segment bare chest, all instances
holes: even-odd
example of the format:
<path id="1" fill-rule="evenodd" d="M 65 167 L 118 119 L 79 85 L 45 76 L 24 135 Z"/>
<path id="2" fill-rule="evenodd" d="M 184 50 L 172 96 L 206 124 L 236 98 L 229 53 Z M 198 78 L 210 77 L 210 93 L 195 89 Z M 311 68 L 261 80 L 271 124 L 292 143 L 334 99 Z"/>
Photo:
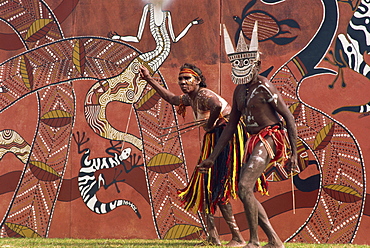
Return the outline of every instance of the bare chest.
<path id="1" fill-rule="evenodd" d="M 242 115 L 244 122 L 249 130 L 259 129 L 259 127 L 263 127 L 270 124 L 272 122 L 276 121 L 276 116 L 273 109 L 271 105 L 272 98 L 270 92 L 266 91 L 265 87 L 261 87 L 258 85 L 247 88 L 249 87 L 244 87 L 238 92 L 237 97 L 237 103 L 238 109 Z"/>
<path id="2" fill-rule="evenodd" d="M 237 102 L 238 109 L 243 115 L 253 110 L 263 109 L 266 104 L 268 104 L 268 102 L 266 98 L 266 93 L 262 88 L 253 86 L 251 87 L 244 86 L 239 90 L 236 99 L 236 104 Z"/>

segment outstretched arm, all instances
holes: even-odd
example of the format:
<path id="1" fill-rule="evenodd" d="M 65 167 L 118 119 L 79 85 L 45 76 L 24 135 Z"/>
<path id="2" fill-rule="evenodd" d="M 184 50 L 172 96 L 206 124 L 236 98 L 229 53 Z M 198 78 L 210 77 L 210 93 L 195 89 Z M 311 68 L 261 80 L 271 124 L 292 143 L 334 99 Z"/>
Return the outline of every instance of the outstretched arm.
<path id="1" fill-rule="evenodd" d="M 146 21 L 146 19 L 148 11 L 148 4 L 144 6 L 142 16 L 139 25 L 137 36 L 121 36 L 116 33 L 117 32 L 109 33 L 108 36 L 112 39 L 117 40 L 121 40 L 127 42 L 134 42 L 139 43 L 142 37 L 142 36 Z"/>
<path id="2" fill-rule="evenodd" d="M 219 155 L 230 140 L 235 132 L 241 116 L 241 112 L 238 110 L 237 105 L 235 99 L 235 93 L 234 91 L 234 96 L 232 109 L 230 114 L 230 118 L 217 143 L 213 151 L 209 157 L 203 161 L 198 165 L 196 166 L 198 167 L 200 172 L 203 173 L 207 173 L 209 168 L 213 166 L 214 162 Z"/>
<path id="3" fill-rule="evenodd" d="M 140 75 L 141 79 L 142 79 L 148 82 L 159 94 L 162 98 L 171 104 L 174 105 L 178 106 L 180 103 L 180 96 L 177 96 L 173 93 L 165 88 L 161 85 L 153 78 L 151 76 L 149 71 L 145 66 L 141 65 L 140 64 L 139 71 Z"/>
<path id="4" fill-rule="evenodd" d="M 194 25 L 202 24 L 204 21 L 201 19 L 197 18 L 190 22 L 176 38 L 173 30 L 171 14 L 172 13 L 168 12 L 168 26 L 171 38 L 174 43 L 178 42 L 181 38 L 185 36 L 189 29 Z"/>

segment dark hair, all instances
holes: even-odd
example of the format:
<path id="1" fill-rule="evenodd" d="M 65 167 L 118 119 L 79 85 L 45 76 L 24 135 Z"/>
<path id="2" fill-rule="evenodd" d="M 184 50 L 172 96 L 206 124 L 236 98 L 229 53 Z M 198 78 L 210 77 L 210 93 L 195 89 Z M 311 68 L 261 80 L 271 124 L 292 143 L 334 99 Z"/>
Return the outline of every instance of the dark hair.
<path id="1" fill-rule="evenodd" d="M 206 88 L 207 87 L 206 83 L 206 79 L 204 75 L 203 75 L 201 70 L 196 66 L 192 64 L 187 63 L 183 64 L 180 68 L 180 71 L 186 68 L 189 69 L 190 69 L 196 72 L 199 76 L 198 80 L 200 80 L 200 82 L 199 86 L 202 87 Z"/>

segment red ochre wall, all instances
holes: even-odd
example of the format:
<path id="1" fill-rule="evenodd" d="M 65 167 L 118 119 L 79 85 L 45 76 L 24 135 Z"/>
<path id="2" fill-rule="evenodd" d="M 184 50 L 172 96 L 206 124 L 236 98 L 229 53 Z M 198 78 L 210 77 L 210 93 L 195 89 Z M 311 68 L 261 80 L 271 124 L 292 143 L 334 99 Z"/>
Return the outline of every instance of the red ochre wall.
<path id="1" fill-rule="evenodd" d="M 116 169 L 99 171 L 94 174 L 97 179 L 103 173 L 106 186 L 100 181 L 101 186 L 96 195 L 100 202 L 109 202 L 116 199 L 123 199 L 133 202 L 140 212 L 141 219 L 127 206 L 121 206 L 106 214 L 97 214 L 86 207 L 78 188 L 78 179 L 83 153 L 78 154 L 78 147 L 72 134 L 84 134 L 89 141 L 81 145 L 81 149 L 90 148 L 90 158 L 113 157 L 105 150 L 118 142 L 100 136 L 87 124 L 84 112 L 85 95 L 98 80 L 91 78 L 81 78 L 69 84 L 75 95 L 71 103 L 71 115 L 52 117 L 61 120 L 64 126 L 42 126 L 46 121 L 39 116 L 45 106 L 61 104 L 53 91 L 58 91 L 58 87 L 52 87 L 53 83 L 68 84 L 60 81 L 46 83 L 46 87 L 35 90 L 39 81 L 48 79 L 33 74 L 45 53 L 39 52 L 38 47 L 51 51 L 55 48 L 52 44 L 64 39 L 84 37 L 107 37 L 110 30 L 122 35 L 136 35 L 145 3 L 141 1 L 112 0 L 108 1 L 70 0 L 48 0 L 41 11 L 54 13 L 47 18 L 58 20 L 63 34 L 48 40 L 41 39 L 56 31 L 43 23 L 37 25 L 31 20 L 23 20 L 24 24 L 13 22 L 23 13 L 20 6 L 9 8 L 5 5 L 0 6 L 1 17 L 9 22 L 0 23 L 0 58 L 1 64 L 0 83 L 7 81 L 8 92 L 19 87 L 20 79 L 9 84 L 9 78 L 22 73 L 23 84 L 32 80 L 29 93 L 10 97 L 18 99 L 13 103 L 5 93 L 1 93 L 2 100 L 0 130 L 14 130 L 31 148 L 33 158 L 23 162 L 17 156 L 9 142 L 1 143 L 0 178 L 0 190 L 1 237 L 40 236 L 54 238 L 165 238 L 166 230 L 177 232 L 172 238 L 197 238 L 196 231 L 190 231 L 186 237 L 174 226 L 182 224 L 202 228 L 201 222 L 186 223 L 182 213 L 171 210 L 165 191 L 152 191 L 157 182 L 153 171 L 145 173 L 143 163 L 143 153 L 128 142 L 124 145 L 131 148 L 136 158 L 125 164 L 127 171 L 120 165 Z M 367 197 L 367 183 L 366 178 L 369 144 L 367 137 L 369 116 L 357 112 L 343 111 L 333 114 L 334 110 L 347 106 L 359 106 L 367 104 L 369 79 L 346 64 L 341 68 L 346 86 L 342 87 L 340 76 L 333 88 L 328 87 L 335 80 L 336 74 L 323 73 L 304 78 L 297 71 L 305 67 L 311 60 L 294 57 L 305 49 L 315 37 L 326 41 L 327 45 L 319 54 L 311 45 L 312 61 L 317 60 L 316 68 L 325 68 L 337 72 L 339 68 L 326 61 L 324 57 L 332 58 L 329 52 L 334 51 L 338 35 L 350 32 L 347 28 L 357 6 L 333 0 L 287 1 L 214 1 L 172 0 L 164 9 L 171 12 L 174 34 L 178 35 L 189 22 L 198 17 L 205 22 L 200 25 L 194 25 L 180 41 L 171 45 L 170 53 L 159 69 L 160 74 L 169 89 L 177 94 L 181 93 L 177 84 L 178 68 L 185 62 L 196 64 L 206 76 L 208 87 L 221 95 L 230 102 L 235 86 L 230 80 L 231 66 L 225 53 L 220 24 L 225 24 L 234 43 L 236 35 L 242 29 L 246 38 L 250 37 L 249 28 L 241 25 L 253 23 L 256 18 L 265 26 L 260 31 L 260 50 L 262 54 L 262 71 L 269 70 L 268 79 L 285 69 L 281 66 L 288 64 L 295 78 L 300 84 L 292 94 L 298 94 L 300 104 L 310 108 L 312 112 L 306 114 L 314 130 L 320 130 L 331 121 L 347 135 L 348 140 L 331 141 L 337 146 L 355 147 L 355 153 L 345 163 L 340 158 L 343 154 L 336 153 L 336 159 L 324 155 L 325 161 L 318 155 L 319 165 L 311 164 L 298 176 L 302 179 L 308 179 L 318 175 L 332 180 L 330 190 L 328 180 L 323 180 L 316 188 L 303 192 L 295 187 L 295 210 L 292 201 L 290 180 L 270 183 L 270 196 L 256 196 L 264 205 L 273 225 L 283 240 L 313 243 L 317 242 L 369 244 L 366 231 L 370 228 L 370 209 Z M 139 136 L 140 130 L 136 116 L 125 103 L 114 101 L 107 105 L 106 119 L 118 130 Z M 182 144 L 176 143 L 182 149 L 185 161 L 177 170 L 191 175 L 198 160 L 201 139 L 203 132 L 196 129 L 181 136 Z M 137 50 L 143 53 L 155 49 L 155 43 L 149 29 L 149 19 L 147 19 L 141 41 L 137 43 L 115 43 L 118 48 L 126 47 L 130 51 Z M 246 239 L 250 236 L 240 200 L 232 200 L 234 213 Z M 46 177 L 53 172 L 50 160 L 56 159 L 54 148 L 60 145 L 64 158 L 58 158 L 63 165 L 53 180 Z M 230 235 L 225 223 L 217 212 L 217 221 L 222 240 L 228 240 Z M 34 20 L 42 19 L 37 6 L 25 4 L 27 13 L 39 13 L 31 15 Z M 158 217 L 162 213 L 158 209 L 162 198 L 164 203 L 161 207 L 173 215 L 173 219 L 164 221 Z M 354 169 L 348 172 L 338 165 L 332 171 L 324 168 L 340 162 L 345 168 L 350 161 L 355 161 Z M 26 40 L 26 33 L 33 24 L 35 29 L 31 33 L 40 35 L 32 42 Z M 188 108 L 186 118 L 178 117 L 179 125 L 192 121 L 191 109 Z M 311 135 L 325 136 L 319 141 L 331 143 L 329 132 L 322 131 Z M 173 194 L 176 187 L 181 187 L 178 181 L 165 184 Z M 172 171 L 168 169 L 156 175 L 164 180 L 173 180 L 165 176 Z M 121 72 L 124 68 L 117 68 L 105 73 L 111 77 Z M 61 67 L 52 72 L 51 78 L 59 78 L 54 75 L 66 73 Z M 319 32 L 323 19 L 329 20 L 324 33 Z M 360 57 L 369 64 L 369 59 L 366 48 Z M 110 70 L 89 64 L 84 69 Z M 304 136 L 303 140 L 308 139 L 307 145 L 313 144 L 312 137 Z M 7 140 L 7 132 L 3 131 L 1 140 Z M 368 16 L 365 24 L 369 38 Z M 55 56 L 69 57 L 61 52 Z M 61 131 L 65 126 L 71 125 L 67 131 Z M 25 147 L 25 143 L 18 143 L 17 147 Z M 311 152 L 308 159 L 316 160 Z M 27 57 L 29 62 L 16 58 Z M 43 151 L 49 151 L 42 160 Z M 147 157 L 145 163 L 149 162 L 152 157 Z M 267 239 L 261 232 L 261 239 Z M 43 160 L 42 164 L 33 162 Z M 341 175 L 346 178 L 340 182 Z M 49 102 L 43 105 L 46 98 Z"/>

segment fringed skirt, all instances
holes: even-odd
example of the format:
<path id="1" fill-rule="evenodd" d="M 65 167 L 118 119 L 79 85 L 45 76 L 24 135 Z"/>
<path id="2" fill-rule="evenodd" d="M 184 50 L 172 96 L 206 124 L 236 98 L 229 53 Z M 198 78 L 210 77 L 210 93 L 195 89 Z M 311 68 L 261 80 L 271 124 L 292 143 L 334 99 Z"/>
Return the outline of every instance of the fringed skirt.
<path id="1" fill-rule="evenodd" d="M 208 173 L 200 173 L 196 167 L 186 188 L 177 191 L 186 211 L 187 210 L 198 211 L 203 211 L 214 214 L 218 203 L 224 204 L 228 202 L 230 197 L 235 198 L 237 197 L 237 190 L 239 178 L 239 172 L 242 165 L 242 161 L 244 153 L 244 146 L 247 138 L 241 123 L 238 123 L 237 130 L 232 138 L 215 161 L 214 166 L 210 169 Z M 201 153 L 198 164 L 210 156 L 222 132 L 226 125 L 222 125 L 209 132 L 205 133 L 202 146 Z"/>
<path id="2" fill-rule="evenodd" d="M 268 126 L 263 129 L 257 134 L 250 135 L 246 145 L 243 161 L 244 165 L 248 160 L 250 155 L 253 151 L 256 145 L 261 141 L 264 145 L 271 158 L 270 162 L 256 183 L 256 190 L 260 192 L 263 195 L 268 195 L 268 183 L 267 179 L 272 173 L 276 176 L 281 176 L 280 180 L 288 178 L 287 169 L 285 163 L 289 156 L 288 150 L 290 149 L 289 141 L 287 135 L 285 131 L 279 123 L 274 125 Z M 275 145 L 275 153 L 267 141 L 265 137 L 272 137 L 273 141 Z"/>

